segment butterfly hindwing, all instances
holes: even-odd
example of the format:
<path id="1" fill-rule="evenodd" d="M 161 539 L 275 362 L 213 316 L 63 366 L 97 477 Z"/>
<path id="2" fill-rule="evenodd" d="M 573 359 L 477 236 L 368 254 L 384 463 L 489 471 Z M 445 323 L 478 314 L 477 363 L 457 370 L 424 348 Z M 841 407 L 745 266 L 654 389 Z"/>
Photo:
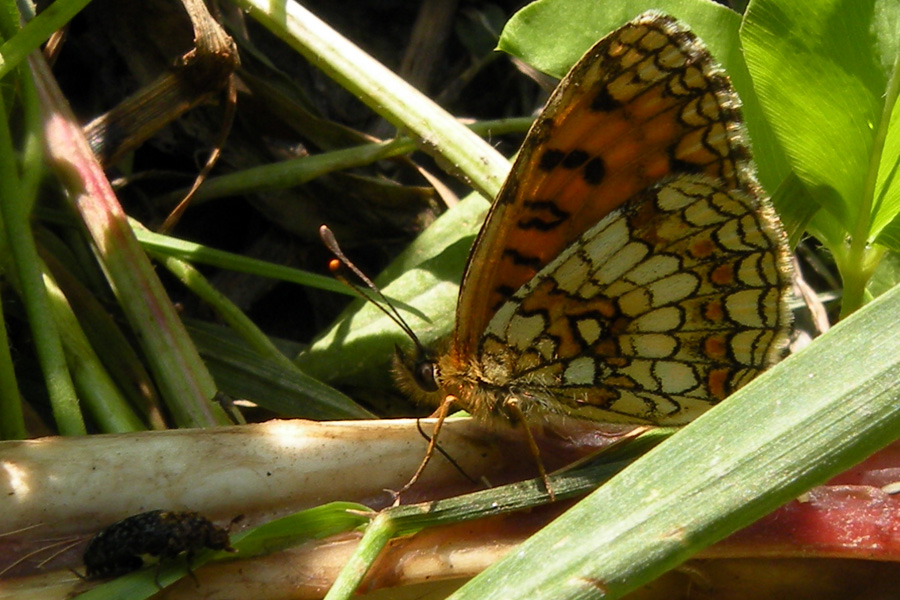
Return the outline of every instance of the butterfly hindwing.
<path id="1" fill-rule="evenodd" d="M 526 414 L 530 410 L 558 412 L 595 420 L 678 424 L 687 422 L 756 375 L 779 357 L 789 316 L 783 307 L 790 274 L 783 233 L 772 211 L 748 194 L 727 188 L 721 180 L 702 175 L 672 177 L 633 198 L 588 230 L 501 306 L 482 335 L 477 361 L 485 379 L 509 396 L 515 396 Z"/>

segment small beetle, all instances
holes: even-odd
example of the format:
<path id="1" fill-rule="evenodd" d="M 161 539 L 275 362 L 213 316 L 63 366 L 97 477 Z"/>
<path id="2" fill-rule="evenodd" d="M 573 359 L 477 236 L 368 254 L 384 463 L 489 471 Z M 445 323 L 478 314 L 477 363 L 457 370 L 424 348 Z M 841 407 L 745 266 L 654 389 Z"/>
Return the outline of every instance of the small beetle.
<path id="1" fill-rule="evenodd" d="M 142 555 L 158 556 L 161 561 L 175 557 L 183 552 L 187 553 L 188 565 L 195 552 L 205 548 L 235 552 L 231 547 L 228 531 L 195 512 L 153 510 L 128 517 L 103 529 L 92 538 L 84 554 L 87 578 L 91 579 L 117 576 L 136 570 L 143 565 Z"/>

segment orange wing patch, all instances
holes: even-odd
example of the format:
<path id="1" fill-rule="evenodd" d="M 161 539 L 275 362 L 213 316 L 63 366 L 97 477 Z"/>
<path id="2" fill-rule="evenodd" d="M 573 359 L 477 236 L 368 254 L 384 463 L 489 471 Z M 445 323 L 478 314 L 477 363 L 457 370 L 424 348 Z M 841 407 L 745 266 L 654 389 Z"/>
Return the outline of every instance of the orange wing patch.
<path id="1" fill-rule="evenodd" d="M 502 302 L 597 221 L 635 195 L 672 173 L 703 173 L 723 180 L 726 188 L 755 188 L 746 139 L 738 114 L 739 102 L 724 74 L 694 35 L 672 18 L 652 13 L 623 26 L 589 50 L 561 83 L 533 127 L 479 237 L 468 266 L 458 309 L 456 346 L 461 355 L 471 355 L 490 317 Z"/>

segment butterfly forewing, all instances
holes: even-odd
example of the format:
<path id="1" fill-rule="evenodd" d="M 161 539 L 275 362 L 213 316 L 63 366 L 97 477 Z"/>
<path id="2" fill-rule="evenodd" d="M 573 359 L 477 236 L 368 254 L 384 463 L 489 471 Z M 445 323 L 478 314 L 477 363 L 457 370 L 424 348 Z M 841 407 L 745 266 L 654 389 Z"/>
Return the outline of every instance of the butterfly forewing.
<path id="1" fill-rule="evenodd" d="M 746 140 L 739 116 L 739 103 L 726 77 L 696 37 L 672 17 L 648 12 L 603 39 L 590 49 L 560 84 L 529 133 L 510 174 L 483 227 L 469 259 L 460 294 L 453 351 L 459 361 L 473 356 L 487 323 L 502 303 L 583 233 L 622 203 L 672 174 L 699 173 L 722 179 L 726 188 L 756 189 Z"/>

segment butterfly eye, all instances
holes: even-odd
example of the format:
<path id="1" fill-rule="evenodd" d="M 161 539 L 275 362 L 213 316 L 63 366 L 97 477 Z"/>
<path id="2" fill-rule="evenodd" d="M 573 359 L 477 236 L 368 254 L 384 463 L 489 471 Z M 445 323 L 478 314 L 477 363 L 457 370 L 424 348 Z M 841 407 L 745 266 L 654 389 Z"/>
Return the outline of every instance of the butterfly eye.
<path id="1" fill-rule="evenodd" d="M 439 386 L 437 382 L 437 368 L 435 363 L 427 357 L 421 357 L 417 362 L 413 371 L 413 377 L 416 383 L 423 391 L 430 392 L 434 392 L 438 390 Z"/>

